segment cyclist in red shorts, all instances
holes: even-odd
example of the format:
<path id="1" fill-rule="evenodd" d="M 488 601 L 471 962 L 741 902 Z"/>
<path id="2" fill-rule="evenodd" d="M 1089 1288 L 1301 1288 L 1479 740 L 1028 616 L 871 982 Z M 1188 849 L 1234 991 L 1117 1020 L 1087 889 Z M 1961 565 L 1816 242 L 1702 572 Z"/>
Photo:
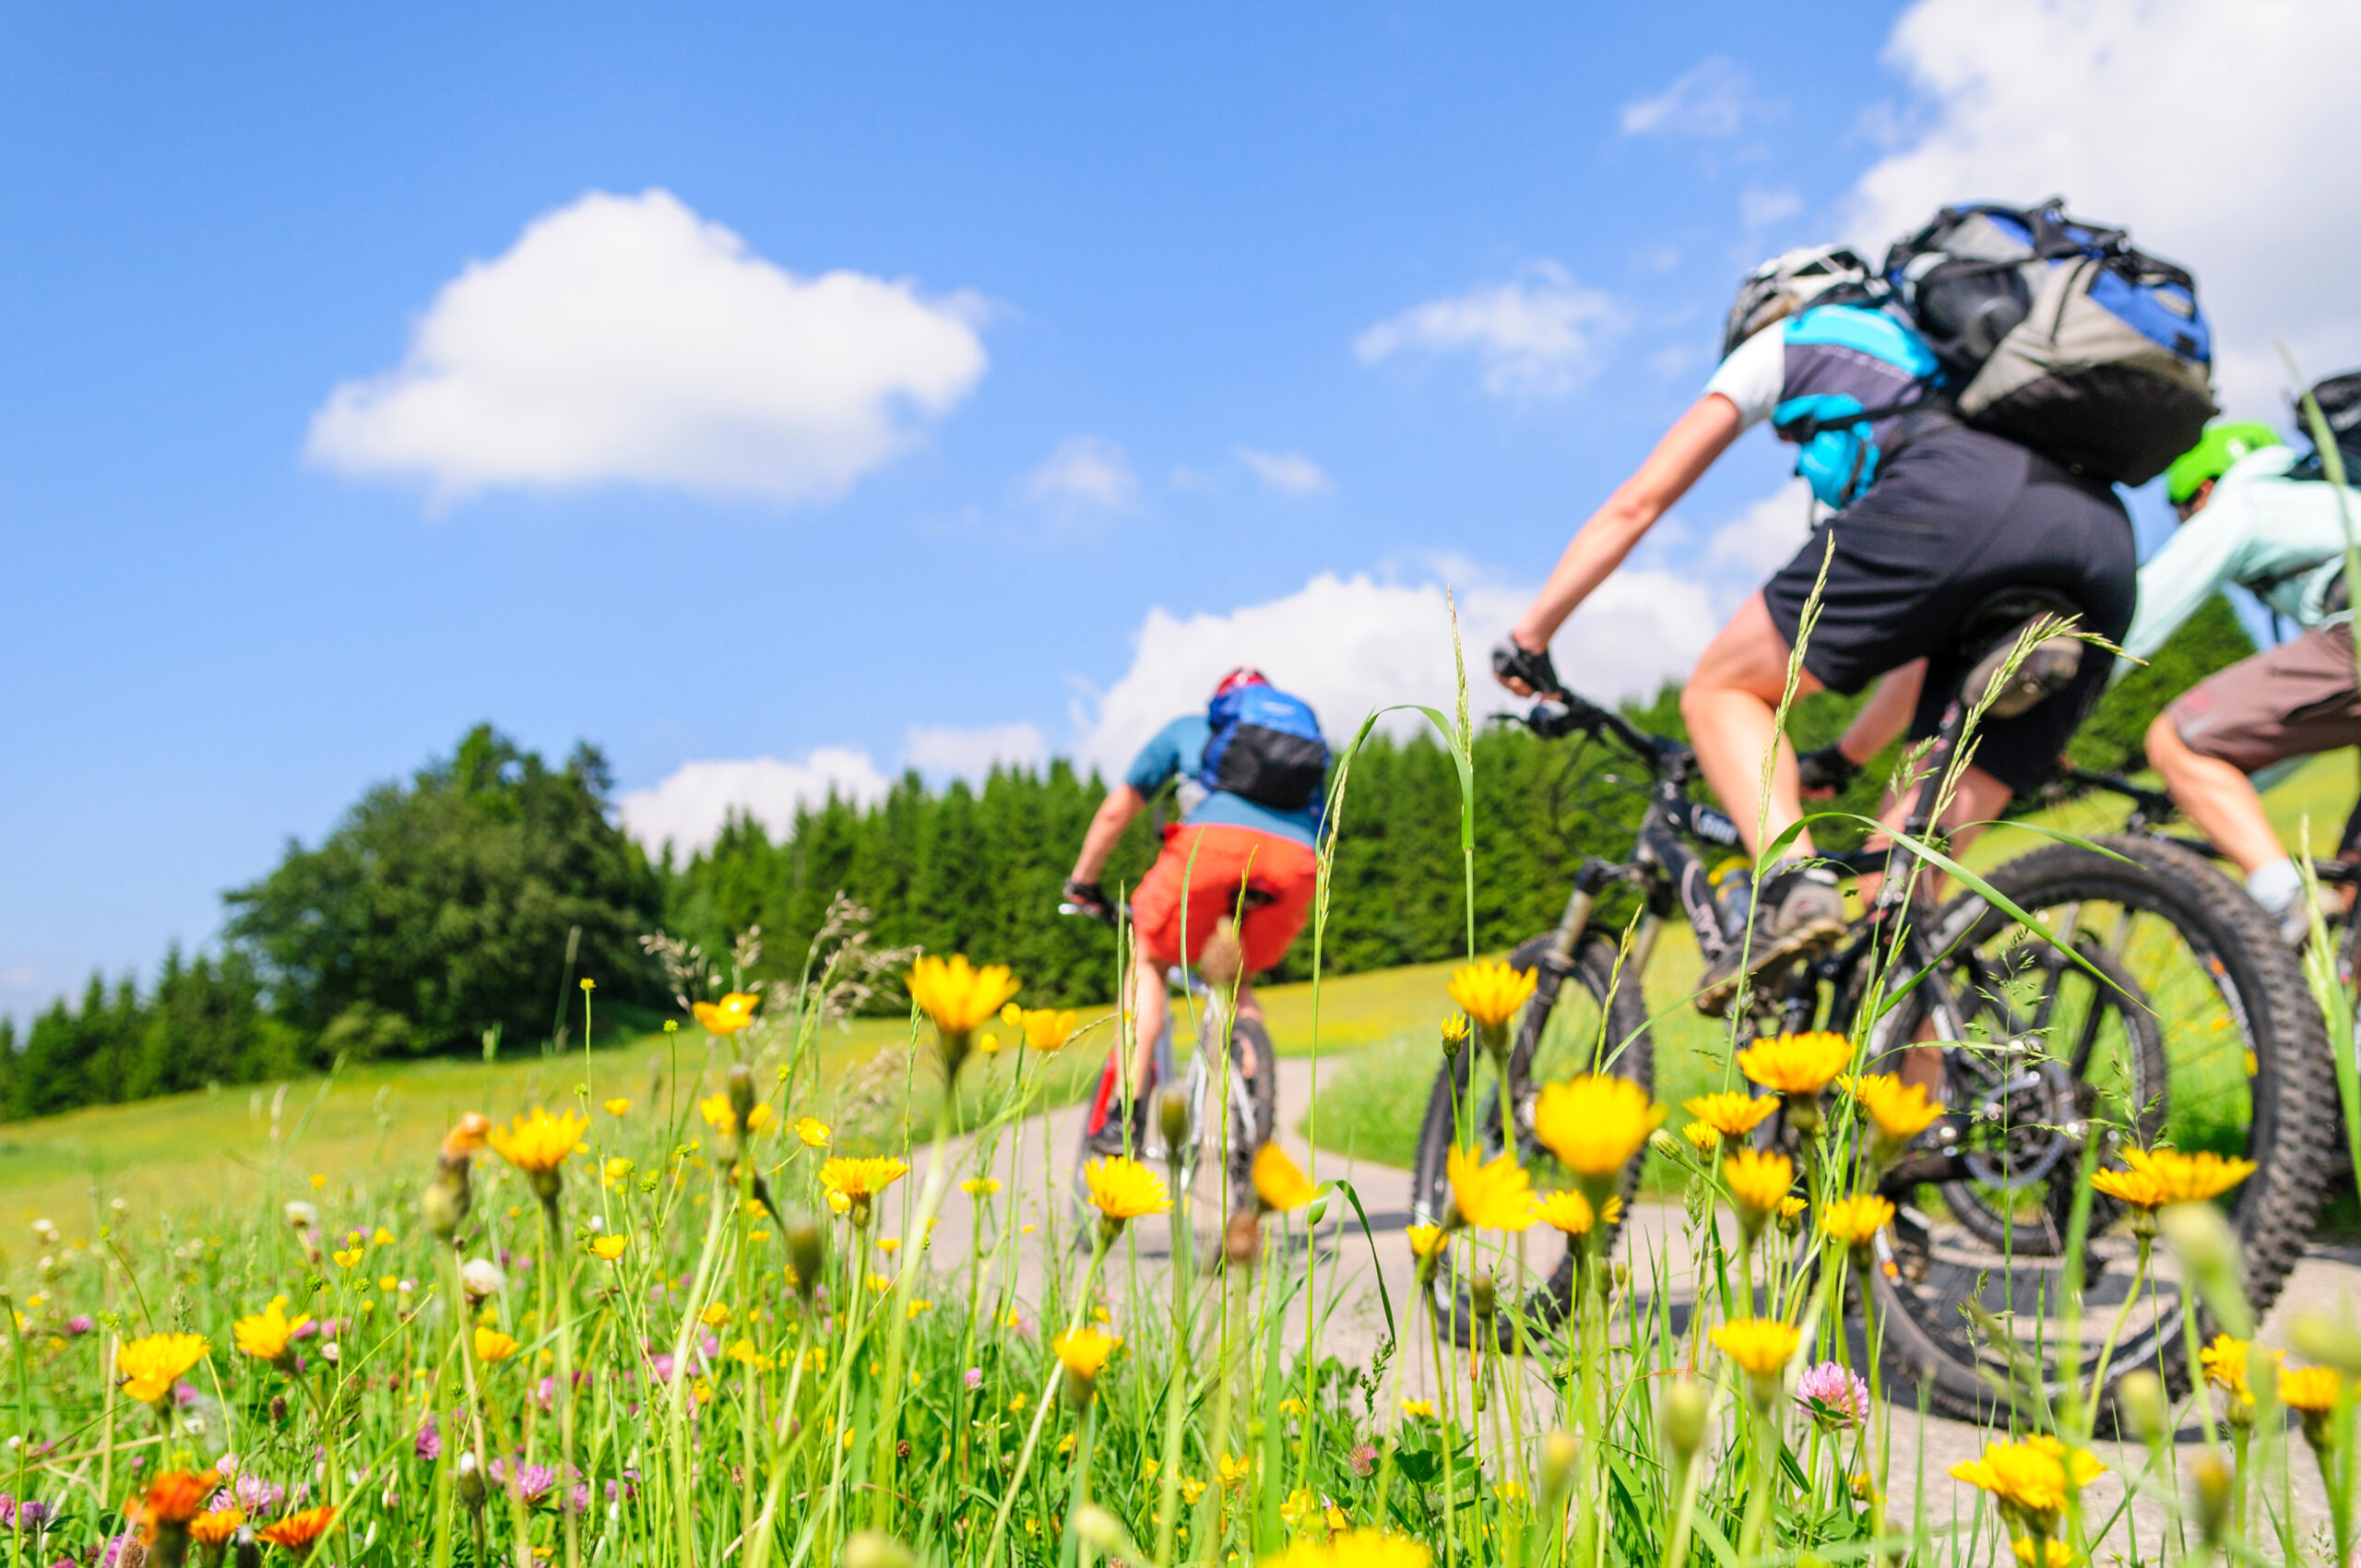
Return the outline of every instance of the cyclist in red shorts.
<path id="1" fill-rule="evenodd" d="M 1315 885 L 1328 752 L 1310 707 L 1275 688 L 1256 670 L 1240 667 L 1221 679 L 1207 712 L 1177 718 L 1149 741 L 1097 809 L 1063 891 L 1070 904 L 1102 916 L 1112 907 L 1098 880 L 1120 836 L 1166 783 L 1178 776 L 1180 822 L 1167 826 L 1161 854 L 1132 895 L 1135 950 L 1123 1000 L 1136 1030 L 1131 1084 L 1145 1085 L 1153 1051 L 1169 1021 L 1167 973 L 1175 964 L 1197 964 L 1220 921 L 1235 917 L 1241 956 L 1236 1015 L 1261 1022 L 1250 978 L 1278 965 L 1308 917 Z M 1119 1118 L 1109 1117 L 1096 1141 L 1120 1148 L 1125 1132 Z M 1134 1094 L 1133 1146 L 1145 1108 Z"/>

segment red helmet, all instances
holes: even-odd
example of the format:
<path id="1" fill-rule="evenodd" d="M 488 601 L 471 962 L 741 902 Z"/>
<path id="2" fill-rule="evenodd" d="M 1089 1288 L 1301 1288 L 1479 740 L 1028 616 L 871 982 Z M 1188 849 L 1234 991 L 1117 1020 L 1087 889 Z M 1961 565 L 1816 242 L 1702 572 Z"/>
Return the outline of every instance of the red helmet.
<path id="1" fill-rule="evenodd" d="M 1217 698 L 1237 688 L 1252 684 L 1269 685 L 1265 676 L 1258 670 L 1250 666 L 1241 666 L 1233 669 L 1222 677 L 1212 695 Z"/>

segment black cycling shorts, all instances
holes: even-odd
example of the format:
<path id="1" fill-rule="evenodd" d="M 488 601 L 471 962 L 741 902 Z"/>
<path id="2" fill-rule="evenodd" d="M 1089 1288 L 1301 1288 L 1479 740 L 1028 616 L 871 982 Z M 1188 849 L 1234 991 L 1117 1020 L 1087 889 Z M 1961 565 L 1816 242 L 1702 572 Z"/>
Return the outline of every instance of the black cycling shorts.
<path id="1" fill-rule="evenodd" d="M 2016 443 L 1935 416 L 1910 435 L 1856 504 L 1832 517 L 1762 589 L 1771 618 L 1791 647 L 1832 540 L 1820 611 L 1804 652 L 1803 666 L 1828 688 L 1850 695 L 1888 671 L 1924 656 L 1929 665 L 1912 731 L 1913 739 L 1931 735 L 1968 662 L 1958 647 L 1962 621 L 1991 594 L 2012 588 L 2047 588 L 2082 606 L 2081 627 L 2119 643 L 2136 607 L 2136 548 L 2129 518 L 2110 486 L 2082 478 Z M 2104 691 L 2113 657 L 2088 647 L 2073 683 L 2021 717 L 1981 725 L 1974 761 L 2020 795 L 2043 783 L 2074 730 Z"/>

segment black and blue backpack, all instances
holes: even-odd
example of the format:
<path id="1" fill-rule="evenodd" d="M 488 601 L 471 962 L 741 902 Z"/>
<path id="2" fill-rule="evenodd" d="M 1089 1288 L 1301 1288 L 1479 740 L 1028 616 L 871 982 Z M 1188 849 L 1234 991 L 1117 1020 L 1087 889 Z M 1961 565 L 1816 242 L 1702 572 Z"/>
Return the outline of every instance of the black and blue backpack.
<path id="1" fill-rule="evenodd" d="M 1197 778 L 1206 789 L 1225 791 L 1280 811 L 1301 811 L 1321 799 L 1330 754 L 1312 708 L 1305 702 L 1259 681 L 1238 685 L 1213 697 L 1207 712 L 1211 730 Z"/>
<path id="2" fill-rule="evenodd" d="M 2196 442 L 2216 410 L 2210 388 L 2211 340 L 2190 272 L 2133 248 L 2125 231 L 2076 220 L 2056 197 L 2032 210 L 1987 203 L 1943 209 L 1921 230 L 1893 244 L 1884 262 L 1883 279 L 1952 375 L 1958 414 L 1968 423 L 2023 443 L 2093 478 L 2128 484 L 2144 484 Z"/>

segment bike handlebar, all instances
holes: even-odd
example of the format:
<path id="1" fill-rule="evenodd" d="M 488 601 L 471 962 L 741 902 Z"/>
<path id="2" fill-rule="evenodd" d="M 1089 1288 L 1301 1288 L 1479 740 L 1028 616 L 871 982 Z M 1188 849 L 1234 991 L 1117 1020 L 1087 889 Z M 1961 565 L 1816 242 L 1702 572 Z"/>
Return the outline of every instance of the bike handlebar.
<path id="1" fill-rule="evenodd" d="M 1557 739 L 1579 733 L 1615 741 L 1656 772 L 1690 754 L 1690 749 L 1679 741 L 1645 732 L 1615 711 L 1569 692 L 1538 700 L 1525 714 L 1502 713 L 1494 717 L 1519 723 L 1544 739 Z"/>

